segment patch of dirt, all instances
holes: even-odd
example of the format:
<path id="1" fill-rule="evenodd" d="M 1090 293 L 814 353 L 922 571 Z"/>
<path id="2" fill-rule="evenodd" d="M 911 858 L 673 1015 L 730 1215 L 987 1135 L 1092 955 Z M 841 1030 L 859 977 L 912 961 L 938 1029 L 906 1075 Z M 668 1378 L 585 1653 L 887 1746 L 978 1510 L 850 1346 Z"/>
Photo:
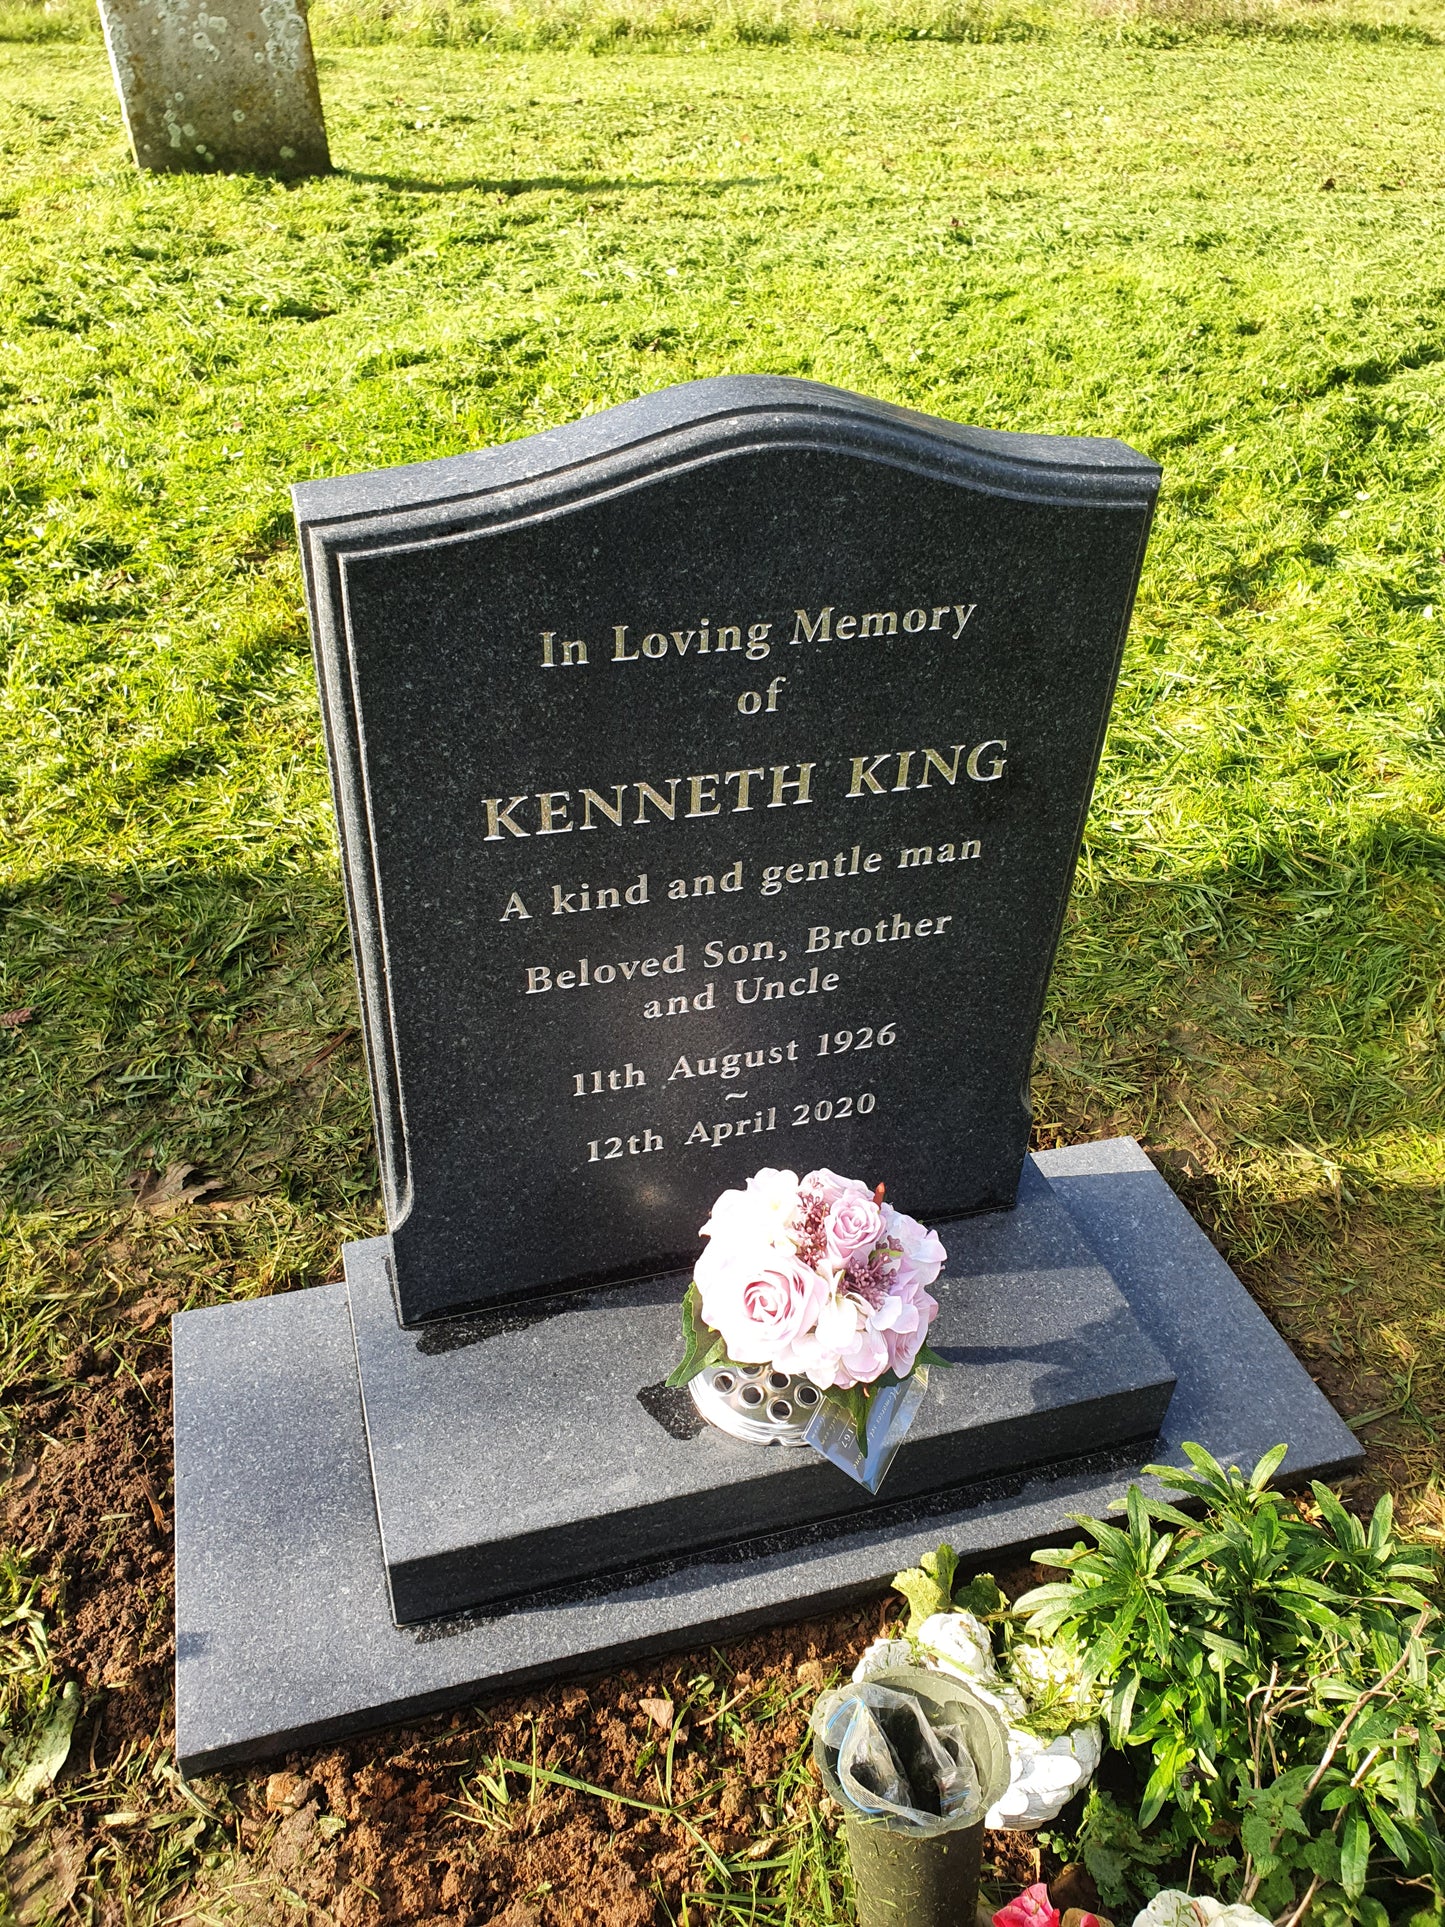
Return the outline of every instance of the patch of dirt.
<path id="1" fill-rule="evenodd" d="M 502 1758 L 554 1768 L 595 1785 L 658 1801 L 654 1719 L 643 1705 L 665 1683 L 681 1706 L 700 1667 L 706 1667 L 743 1701 L 773 1680 L 806 1689 L 783 1714 L 747 1721 L 744 1739 L 720 1749 L 704 1718 L 683 1714 L 674 1753 L 673 1798 L 718 1854 L 736 1854 L 773 1838 L 820 1796 L 811 1779 L 788 1813 L 768 1805 L 774 1783 L 806 1736 L 806 1717 L 815 1693 L 832 1673 L 847 1670 L 893 1608 L 876 1606 L 761 1634 L 717 1654 L 701 1654 L 460 1714 L 417 1728 L 288 1760 L 287 1772 L 310 1783 L 307 1803 L 268 1827 L 257 1809 L 258 1780 L 247 1787 L 255 1816 L 241 1823 L 254 1859 L 313 1907 L 325 1907 L 343 1927 L 405 1920 L 433 1927 L 649 1927 L 680 1914 L 684 1895 L 706 1884 L 695 1844 L 679 1823 L 561 1788 L 530 1796 L 525 1775 L 508 1774 L 509 1805 L 489 1807 L 490 1824 L 464 1817 L 477 1766 Z M 1028 1884 L 1041 1866 L 1034 1844 L 999 1835 L 1008 1886 Z M 329 1843 L 320 1836 L 328 1819 L 347 1822 Z"/>
<path id="2" fill-rule="evenodd" d="M 346 1927 L 661 1927 L 705 1883 L 706 1865 L 681 1813 L 719 1855 L 738 1855 L 786 1838 L 823 1799 L 812 1772 L 792 1781 L 780 1806 L 775 1786 L 804 1742 L 811 1702 L 901 1610 L 894 1596 L 829 1617 L 760 1633 L 720 1651 L 677 1656 L 269 1763 L 249 1774 L 200 1780 L 192 1791 L 225 1821 L 204 1872 L 195 1861 L 165 1912 L 174 1923 L 295 1924 L 298 1900 L 312 1917 Z M 126 1765 L 172 1741 L 172 1561 L 168 1342 L 161 1323 L 131 1352 L 134 1374 L 84 1348 L 69 1361 L 67 1389 L 31 1401 L 24 1414 L 32 1436 L 50 1438 L 7 1498 L 7 1537 L 29 1549 L 46 1575 L 57 1669 L 85 1685 L 88 1710 L 77 1729 L 68 1780 L 128 1770 L 127 1812 L 103 1812 L 112 1796 L 71 1809 L 100 1922 L 118 1921 L 117 1870 L 142 1875 L 160 1818 L 178 1807 L 173 1781 Z M 497 1768 L 499 1759 L 556 1771 L 674 1812 L 650 1813 Z M 996 1872 L 1009 1889 L 1040 1877 L 1034 1845 L 999 1835 Z M 698 1699 L 700 1675 L 716 1682 L 712 1697 Z M 1006 1575 L 1011 1591 L 1027 1582 L 1023 1573 Z M 740 1717 L 717 1712 L 722 1696 Z M 671 1746 L 671 1801 L 664 1795 Z"/>
<path id="3" fill-rule="evenodd" d="M 61 1827 L 32 1834 L 12 1850 L 0 1868 L 0 1883 L 12 1917 L 7 1927 L 46 1927 L 58 1917 L 63 1916 L 83 1873 L 87 1854 L 77 1832 Z"/>
<path id="4" fill-rule="evenodd" d="M 133 1369 L 114 1370 L 114 1362 L 83 1346 L 67 1360 L 68 1388 L 26 1404 L 26 1429 L 41 1447 L 32 1470 L 6 1494 L 6 1538 L 29 1554 L 46 1577 L 44 1599 L 51 1628 L 51 1651 L 59 1673 L 80 1680 L 89 1700 L 98 1698 L 98 1724 L 83 1724 L 76 1737 L 109 1750 L 149 1737 L 168 1715 L 171 1696 L 173 1563 L 169 1335 L 164 1325 L 131 1351 Z"/>

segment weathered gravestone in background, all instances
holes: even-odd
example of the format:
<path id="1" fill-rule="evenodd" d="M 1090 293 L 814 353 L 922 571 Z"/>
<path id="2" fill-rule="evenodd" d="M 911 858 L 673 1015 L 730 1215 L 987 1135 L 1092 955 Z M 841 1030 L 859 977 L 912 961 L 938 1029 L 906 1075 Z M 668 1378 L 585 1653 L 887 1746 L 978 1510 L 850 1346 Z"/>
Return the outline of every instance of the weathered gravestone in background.
<path id="1" fill-rule="evenodd" d="M 330 159 L 307 20 L 299 0 L 213 0 L 214 9 L 203 0 L 100 0 L 101 17 L 126 127 L 137 166 L 154 171 L 255 171 L 297 176 L 329 171 Z"/>
<path id="2" fill-rule="evenodd" d="M 1296 1473 L 1350 1462 L 1355 1442 L 1128 1141 L 1027 1159 L 1029 1061 L 1105 724 L 1159 473 L 1124 445 L 971 431 L 804 382 L 745 377 L 693 384 L 501 449 L 297 490 L 390 1230 L 345 1251 L 346 1285 L 183 1317 L 176 1324 L 178 1753 L 209 1767 L 498 1684 L 701 1638 L 866 1591 L 941 1534 L 981 1553 L 1030 1547 L 1186 1437 L 1244 1459 L 1287 1437 Z M 932 1342 L 947 1357 L 877 1499 L 813 1453 L 763 1452 L 701 1427 L 659 1384 L 677 1355 L 679 1300 L 701 1222 L 718 1191 L 764 1164 L 856 1171 L 941 1228 L 949 1253 Z"/>

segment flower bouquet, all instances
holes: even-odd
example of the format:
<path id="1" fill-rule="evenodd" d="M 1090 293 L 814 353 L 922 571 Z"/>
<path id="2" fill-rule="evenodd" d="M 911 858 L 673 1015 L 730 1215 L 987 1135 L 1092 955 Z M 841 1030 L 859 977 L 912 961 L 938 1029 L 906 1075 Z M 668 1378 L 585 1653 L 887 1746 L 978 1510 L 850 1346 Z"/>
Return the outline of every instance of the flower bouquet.
<path id="1" fill-rule="evenodd" d="M 770 1384 L 800 1383 L 797 1405 L 815 1414 L 799 1436 L 875 1491 L 927 1387 L 927 1365 L 947 1363 L 925 1343 L 939 1306 L 928 1290 L 947 1258 L 937 1234 L 884 1201 L 884 1190 L 821 1168 L 800 1178 L 793 1172 L 766 1168 L 718 1198 L 701 1233 L 709 1242 L 697 1262 L 683 1305 L 685 1355 L 667 1383 L 686 1387 L 706 1372 L 723 1381 L 767 1367 Z"/>
<path id="2" fill-rule="evenodd" d="M 874 1640 L 853 1671 L 855 1683 L 908 1664 L 956 1678 L 996 1712 L 1006 1729 L 1010 1782 L 988 1811 L 985 1823 L 990 1830 L 1034 1830 L 1054 1818 L 1095 1773 L 1104 1748 L 1099 1716 L 1105 1694 L 1090 1677 L 1084 1647 L 1071 1635 L 1045 1640 L 1025 1630 L 990 1574 L 979 1574 L 955 1591 L 959 1555 L 945 1542 L 914 1566 L 895 1575 L 892 1586 L 908 1600 L 909 1614 L 902 1632 Z M 1007 1927 L 1029 1927 L 1014 1920 Z"/>

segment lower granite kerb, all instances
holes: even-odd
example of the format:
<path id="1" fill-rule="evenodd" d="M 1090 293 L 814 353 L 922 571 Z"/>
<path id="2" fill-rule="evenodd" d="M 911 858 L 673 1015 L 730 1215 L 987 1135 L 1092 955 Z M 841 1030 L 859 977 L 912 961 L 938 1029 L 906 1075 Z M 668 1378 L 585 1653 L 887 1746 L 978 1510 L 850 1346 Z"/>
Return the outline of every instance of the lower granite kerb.
<path id="1" fill-rule="evenodd" d="M 1145 1462 L 1185 1463 L 1182 1441 L 1198 1441 L 1227 1463 L 1249 1467 L 1280 1439 L 1291 1446 L 1282 1475 L 1291 1485 L 1358 1466 L 1361 1447 L 1136 1146 L 1118 1140 L 1039 1154 L 1037 1162 L 1093 1249 L 1104 1251 L 1134 1316 L 1172 1363 L 1179 1381 L 1158 1442 L 1138 1449 L 1137 1464 L 1084 1465 L 924 1517 L 880 1516 L 843 1535 L 808 1534 L 728 1562 L 714 1556 L 571 1601 L 539 1601 L 475 1622 L 398 1630 L 390 1615 L 344 1287 L 340 1284 L 183 1314 L 175 1320 L 177 1759 L 185 1773 L 220 1770 L 460 1703 L 737 1637 L 767 1623 L 805 1617 L 875 1594 L 946 1538 L 960 1551 L 965 1571 L 1006 1562 L 1074 1534 L 1073 1515 L 1104 1516 Z"/>
<path id="2" fill-rule="evenodd" d="M 401 1624 L 485 1606 L 553 1587 L 852 1516 L 1158 1433 L 1174 1384 L 1172 1372 L 1038 1170 L 1026 1164 L 1016 1209 L 943 1226 L 952 1257 L 933 1289 L 942 1306 L 930 1340 L 949 1365 L 935 1368 L 919 1414 L 876 1497 L 813 1451 L 764 1450 L 707 1427 L 679 1430 L 659 1420 L 639 1394 L 658 1385 L 678 1358 L 682 1276 L 577 1295 L 551 1316 L 483 1314 L 474 1343 L 455 1320 L 444 1348 L 396 1323 L 383 1238 L 346 1247 L 346 1274 L 381 1535 L 396 1617 Z"/>

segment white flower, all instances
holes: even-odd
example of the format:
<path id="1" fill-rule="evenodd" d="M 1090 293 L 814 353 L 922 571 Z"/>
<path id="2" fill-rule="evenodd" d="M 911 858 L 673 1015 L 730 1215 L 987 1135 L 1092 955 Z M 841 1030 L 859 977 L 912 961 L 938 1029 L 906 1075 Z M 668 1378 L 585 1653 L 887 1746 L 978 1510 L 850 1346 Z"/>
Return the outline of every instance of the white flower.
<path id="1" fill-rule="evenodd" d="M 1267 1920 L 1250 1906 L 1240 1903 L 1227 1906 L 1210 1896 L 1191 1896 L 1179 1890 L 1162 1890 L 1136 1917 L 1132 1927 L 1269 1927 Z"/>
<path id="2" fill-rule="evenodd" d="M 890 1301 L 875 1309 L 850 1293 L 833 1292 L 823 1301 L 814 1326 L 804 1331 L 777 1362 L 781 1370 L 804 1373 L 822 1390 L 835 1386 L 846 1389 L 856 1384 L 872 1382 L 888 1369 L 889 1350 L 879 1325 Z"/>
<path id="3" fill-rule="evenodd" d="M 791 1229 L 798 1201 L 799 1181 L 795 1172 L 764 1168 L 748 1179 L 743 1190 L 728 1189 L 719 1196 L 700 1234 L 714 1239 L 717 1243 L 745 1249 L 760 1245 L 791 1253 L 795 1249 Z"/>
<path id="4" fill-rule="evenodd" d="M 887 1235 L 899 1250 L 898 1269 L 901 1283 L 925 1289 L 936 1280 L 948 1256 L 936 1232 L 909 1216 L 885 1204 L 883 1214 Z"/>
<path id="5" fill-rule="evenodd" d="M 917 1640 L 936 1660 L 939 1670 L 990 1684 L 996 1679 L 991 1637 L 984 1625 L 972 1614 L 961 1609 L 929 1616 L 918 1629 Z"/>
<path id="6" fill-rule="evenodd" d="M 852 1678 L 855 1683 L 863 1681 L 877 1672 L 910 1667 L 916 1664 L 916 1657 L 911 1643 L 905 1639 L 880 1638 L 873 1641 L 865 1650 L 855 1668 Z"/>
<path id="7" fill-rule="evenodd" d="M 1203 1922 L 1192 1897 L 1179 1890 L 1161 1890 L 1135 1918 L 1134 1927 L 1203 1927 Z"/>
<path id="8" fill-rule="evenodd" d="M 1226 1905 L 1211 1897 L 1199 1896 L 1195 1898 L 1195 1906 L 1202 1915 L 1206 1927 L 1271 1927 L 1266 1918 L 1245 1903 Z"/>
<path id="9" fill-rule="evenodd" d="M 1048 1743 L 1012 1723 L 1008 1731 L 1011 1776 L 1009 1787 L 986 1817 L 986 1826 L 998 1830 L 1032 1830 L 1055 1818 L 1070 1798 L 1094 1775 L 1102 1753 L 1102 1738 L 1098 1726 L 1090 1722 Z"/>

